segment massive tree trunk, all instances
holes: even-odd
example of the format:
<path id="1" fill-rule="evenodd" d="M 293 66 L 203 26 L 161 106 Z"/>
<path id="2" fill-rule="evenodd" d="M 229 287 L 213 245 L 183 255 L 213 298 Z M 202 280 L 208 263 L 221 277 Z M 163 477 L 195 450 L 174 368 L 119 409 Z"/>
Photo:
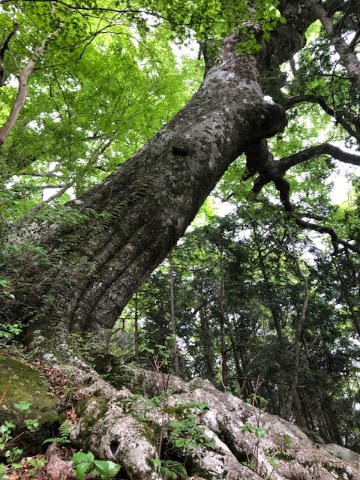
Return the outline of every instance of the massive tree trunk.
<path id="1" fill-rule="evenodd" d="M 8 318 L 21 317 L 31 320 L 31 332 L 44 333 L 45 337 L 66 338 L 68 333 L 98 332 L 111 328 L 131 296 L 142 281 L 163 259 L 183 234 L 204 201 L 228 167 L 242 152 L 251 146 L 252 161 L 257 151 L 260 156 L 268 151 L 261 140 L 283 130 L 286 122 L 283 108 L 264 100 L 260 85 L 260 74 L 289 58 L 304 44 L 303 32 L 312 19 L 311 9 L 298 18 L 297 2 L 284 2 L 283 14 L 287 19 L 287 24 L 280 26 L 258 56 L 240 54 L 238 39 L 234 36 L 227 37 L 207 73 L 199 90 L 177 116 L 154 136 L 143 148 L 104 181 L 67 205 L 68 215 L 74 217 L 73 226 L 43 223 L 30 226 L 28 233 L 44 250 L 46 254 L 31 255 L 20 264 L 16 274 L 12 279 L 16 292 L 16 300 L 7 302 L 2 309 Z M 26 238 L 26 228 L 17 233 Z M 35 339 L 34 335 L 28 335 L 28 343 Z M 77 213 L 84 214 L 79 221 Z"/>

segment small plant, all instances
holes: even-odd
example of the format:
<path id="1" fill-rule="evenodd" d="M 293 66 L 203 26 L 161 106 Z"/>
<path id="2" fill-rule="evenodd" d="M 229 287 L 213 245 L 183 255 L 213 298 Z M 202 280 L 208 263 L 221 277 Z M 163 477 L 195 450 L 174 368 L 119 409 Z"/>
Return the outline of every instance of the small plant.
<path id="1" fill-rule="evenodd" d="M 255 392 L 251 394 L 249 398 L 247 399 L 248 403 L 251 403 L 251 405 L 260 409 L 260 410 L 264 410 L 265 409 L 268 402 L 265 398 L 260 395 L 255 391 Z M 256 387 L 257 388 L 258 388 L 257 384 Z"/>
<path id="2" fill-rule="evenodd" d="M 36 431 L 39 426 L 39 421 L 35 419 L 25 419 L 24 423 L 28 431 L 33 433 L 34 432 Z"/>
<path id="3" fill-rule="evenodd" d="M 155 396 L 151 398 L 144 398 L 141 394 L 137 394 L 132 397 L 127 397 L 122 401 L 125 403 L 124 407 L 126 412 L 133 414 L 141 421 L 149 421 L 148 414 L 154 411 L 156 407 L 160 406 L 161 402 L 161 396 Z"/>
<path id="4" fill-rule="evenodd" d="M 155 468 L 165 479 L 175 479 L 186 478 L 187 474 L 186 467 L 186 458 L 191 450 L 199 447 L 214 448 L 213 441 L 204 437 L 204 430 L 195 411 L 202 411 L 209 407 L 205 404 L 200 402 L 192 402 L 182 403 L 175 406 L 169 406 L 169 397 L 171 393 L 169 388 L 170 374 L 164 373 L 164 369 L 168 370 L 172 360 L 167 348 L 158 344 L 156 350 L 147 348 L 142 350 L 153 355 L 151 363 L 157 378 L 160 393 L 152 398 L 145 398 L 139 394 L 123 399 L 126 412 L 132 413 L 140 420 L 154 426 L 154 433 L 156 434 L 157 456 L 152 462 Z M 185 459 L 182 463 L 168 457 L 175 451 L 178 459 L 179 454 L 184 455 Z M 157 412 L 154 419 L 154 412 Z"/>
<path id="5" fill-rule="evenodd" d="M 24 423 L 25 429 L 14 437 L 13 432 L 17 426 L 13 423 L 6 420 L 0 427 L 0 453 L 3 452 L 7 463 L 11 465 L 14 468 L 18 468 L 21 464 L 14 463 L 21 457 L 23 450 L 16 446 L 10 446 L 27 431 L 32 433 L 35 432 L 39 425 L 38 419 L 27 419 L 23 418 L 22 421 Z M 23 416 L 31 411 L 31 402 L 25 401 L 21 401 L 14 404 L 14 407 L 20 411 Z M 6 466 L 0 463 L 0 480 L 1 480 L 6 470 Z"/>
<path id="6" fill-rule="evenodd" d="M 6 473 L 7 469 L 7 468 L 4 464 L 0 464 L 0 480 L 5 480 L 4 474 Z"/>
<path id="7" fill-rule="evenodd" d="M 213 441 L 205 438 L 204 435 L 204 428 L 200 423 L 197 416 L 194 412 L 194 410 L 198 410 L 202 411 L 207 408 L 207 404 L 192 402 L 190 403 L 181 404 L 174 408 L 178 412 L 177 419 L 169 422 L 169 429 L 165 436 L 168 442 L 168 444 L 181 449 L 186 452 L 194 448 L 201 446 L 211 449 L 214 448 Z"/>
<path id="8" fill-rule="evenodd" d="M 14 294 L 12 292 L 11 285 L 9 281 L 5 279 L 1 278 L 0 279 L 0 287 L 4 296 L 8 298 L 13 299 L 15 298 Z M 3 325 L 4 324 L 0 324 L 0 329 Z"/>
<path id="9" fill-rule="evenodd" d="M 14 403 L 14 407 L 19 410 L 25 413 L 26 413 L 30 412 L 32 403 L 28 401 L 21 401 L 19 402 Z"/>
<path id="10" fill-rule="evenodd" d="M 29 473 L 31 477 L 36 477 L 38 474 L 38 470 L 42 468 L 46 465 L 47 461 L 46 460 L 43 456 L 38 456 L 30 458 L 27 461 L 27 465 L 33 468 L 29 469 Z"/>
<path id="11" fill-rule="evenodd" d="M 245 423 L 241 429 L 242 432 L 248 432 L 252 433 L 255 437 L 260 438 L 265 437 L 268 433 L 268 429 L 254 425 L 249 423 Z"/>
<path id="12" fill-rule="evenodd" d="M 16 323 L 12 324 L 0 323 L 0 347 L 3 349 L 9 350 L 10 347 L 16 336 L 17 336 L 21 333 L 22 329 L 20 325 Z"/>
<path id="13" fill-rule="evenodd" d="M 12 431 L 16 426 L 12 422 L 6 421 L 1 425 L 0 426 L 0 452 L 5 449 L 6 446 L 11 439 L 12 441 Z"/>
<path id="14" fill-rule="evenodd" d="M 95 460 L 94 455 L 90 452 L 85 453 L 80 450 L 69 459 L 74 462 L 76 475 L 78 480 L 85 480 L 86 478 L 85 474 L 94 474 L 98 475 L 102 479 L 109 479 L 115 477 L 119 471 L 121 467 L 120 465 L 114 462 L 105 460 Z"/>
<path id="15" fill-rule="evenodd" d="M 19 460 L 23 452 L 24 451 L 20 448 L 18 447 L 14 447 L 5 451 L 5 457 L 8 463 L 12 465 L 13 468 L 17 468 L 21 465 L 15 462 L 18 460 Z"/>
<path id="16" fill-rule="evenodd" d="M 285 434 L 284 433 L 283 440 L 283 449 L 289 448 L 293 446 L 293 441 L 291 437 L 289 435 Z"/>
<path id="17" fill-rule="evenodd" d="M 273 456 L 269 456 L 271 457 L 267 457 L 267 459 L 270 465 L 272 466 L 273 470 L 274 471 L 278 471 L 279 467 L 279 465 L 276 461 L 275 457 Z M 270 479 L 272 475 L 273 472 L 271 472 L 270 476 L 268 478 Z"/>
<path id="18" fill-rule="evenodd" d="M 257 393 L 258 388 L 259 384 L 259 377 L 256 385 L 255 391 L 248 400 L 256 408 L 255 413 L 255 423 L 253 424 L 246 422 L 241 429 L 242 432 L 248 432 L 252 434 L 255 438 L 254 446 L 253 446 L 251 454 L 252 459 L 250 459 L 250 454 L 245 465 L 249 468 L 253 468 L 256 473 L 260 475 L 262 467 L 260 463 L 259 454 L 261 440 L 268 435 L 270 429 L 264 428 L 261 424 L 261 417 L 263 413 L 262 409 L 266 408 L 267 400 Z M 275 467 L 271 462 L 269 462 L 272 466 L 275 471 Z M 253 462 L 251 460 L 255 461 L 253 466 L 252 464 Z"/>
<path id="19" fill-rule="evenodd" d="M 57 443 L 63 445 L 69 444 L 70 442 L 70 436 L 71 424 L 70 420 L 67 419 L 60 425 L 59 430 L 59 436 L 46 439 L 43 443 L 43 444 L 52 443 Z"/>
<path id="20" fill-rule="evenodd" d="M 102 356 L 107 352 L 108 346 L 106 342 L 99 340 L 94 340 L 93 336 L 89 334 L 82 336 L 73 332 L 71 335 L 72 345 L 74 350 L 78 355 L 86 360 L 90 365 L 94 366 L 94 358 Z"/>
<path id="21" fill-rule="evenodd" d="M 182 463 L 176 461 L 170 460 L 162 460 L 158 457 L 152 460 L 153 464 L 161 473 L 161 474 L 166 480 L 171 479 L 179 479 L 179 478 L 183 479 L 187 477 L 187 471 L 185 467 Z"/>
<path id="22" fill-rule="evenodd" d="M 242 432 L 248 432 L 255 436 L 255 442 L 252 450 L 252 457 L 255 462 L 255 467 L 254 469 L 257 474 L 260 474 L 261 467 L 259 459 L 259 452 L 261 439 L 267 436 L 269 430 L 260 426 L 260 415 L 257 419 L 257 425 L 251 424 L 246 422 L 241 429 Z M 248 468 L 252 468 L 253 466 L 249 456 L 245 464 Z"/>

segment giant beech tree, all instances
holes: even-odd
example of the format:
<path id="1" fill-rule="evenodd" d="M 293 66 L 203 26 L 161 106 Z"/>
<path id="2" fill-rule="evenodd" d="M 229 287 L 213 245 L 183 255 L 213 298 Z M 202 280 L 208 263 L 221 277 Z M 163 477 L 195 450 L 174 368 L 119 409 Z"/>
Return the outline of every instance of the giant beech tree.
<path id="1" fill-rule="evenodd" d="M 100 344 L 140 284 L 168 254 L 226 171 L 242 153 L 246 159 L 246 172 L 239 182 L 253 178 L 254 197 L 271 183 L 290 222 L 330 237 L 335 253 L 343 250 L 358 253 L 359 245 L 321 219 L 313 220 L 295 207 L 287 174 L 305 163 L 325 157 L 359 165 L 360 155 L 347 152 L 330 143 L 281 151 L 281 159 L 275 159 L 270 139 L 279 134 L 287 135 L 287 115 L 296 116 L 297 108 L 314 104 L 337 123 L 338 137 L 355 147 L 359 139 L 358 111 L 360 66 L 358 55 L 360 6 L 356 0 L 314 0 L 178 2 L 156 1 L 131 3 L 106 0 L 70 2 L 59 0 L 22 1 L 0 0 L 1 18 L 4 28 L 0 50 L 0 85 L 5 93 L 1 98 L 2 190 L 5 200 L 23 173 L 51 178 L 60 195 L 72 188 L 76 198 L 48 210 L 32 207 L 22 219 L 5 215 L 4 236 L 1 313 L 5 323 L 21 322 L 24 327 L 23 343 L 59 365 L 61 359 L 75 371 L 86 396 L 72 432 L 72 441 L 102 457 L 122 462 L 127 479 L 166 479 L 166 473 L 157 460 L 164 452 L 138 419 L 121 404 L 130 392 L 163 393 L 157 373 L 127 372 L 110 386 L 71 351 L 71 336 L 90 333 Z M 319 451 L 294 427 L 266 417 L 264 425 L 272 434 L 261 444 L 262 414 L 235 398 L 216 391 L 205 382 L 194 382 L 190 387 L 173 378 L 166 386 L 174 395 L 166 391 L 168 406 L 206 401 L 208 414 L 194 407 L 210 443 L 172 448 L 175 459 L 188 459 L 189 471 L 207 478 L 314 478 L 336 478 L 334 470 L 360 478 L 355 470 Z M 131 142 L 126 128 L 139 121 L 136 108 L 123 117 L 119 113 L 128 106 L 132 86 L 113 64 L 106 66 L 106 53 L 113 52 L 122 60 L 130 49 L 135 49 L 129 72 L 135 74 L 156 86 L 169 63 L 152 70 L 151 49 L 166 49 L 171 38 L 183 43 L 191 35 L 199 41 L 205 66 L 204 77 L 197 91 L 176 115 L 156 133 L 152 127 L 143 137 L 153 136 L 124 163 L 116 159 L 118 135 L 124 137 L 123 146 Z M 76 106 L 77 95 L 81 97 L 88 74 L 85 67 L 93 68 L 104 81 L 109 67 L 112 98 L 96 103 L 102 91 L 98 83 L 93 98 L 88 84 L 86 88 L 94 109 L 86 108 L 86 97 Z M 170 417 L 166 427 L 171 429 L 171 411 L 154 404 L 148 418 L 152 425 L 158 425 L 163 440 L 165 417 Z M 61 125 L 52 151 L 41 137 Z M 284 439 L 290 439 L 287 452 L 275 468 L 268 457 L 285 449 Z M 316 30 L 317 44 L 312 48 L 305 48 L 308 29 Z M 27 119 L 27 101 L 33 102 L 39 113 L 33 120 Z M 160 108 L 167 94 L 154 88 L 154 100 Z M 324 58 L 324 66 L 308 57 L 316 53 Z M 77 77 L 74 73 L 79 62 L 86 65 Z M 41 111 L 40 97 L 46 97 L 46 112 Z M 39 171 L 39 156 L 48 164 Z M 287 75 L 296 78 L 285 89 Z M 143 115 L 152 116 L 150 105 Z M 29 149 L 33 137 L 36 151 Z M 27 94 L 33 81 L 33 94 Z M 17 75 L 18 86 L 11 85 Z"/>

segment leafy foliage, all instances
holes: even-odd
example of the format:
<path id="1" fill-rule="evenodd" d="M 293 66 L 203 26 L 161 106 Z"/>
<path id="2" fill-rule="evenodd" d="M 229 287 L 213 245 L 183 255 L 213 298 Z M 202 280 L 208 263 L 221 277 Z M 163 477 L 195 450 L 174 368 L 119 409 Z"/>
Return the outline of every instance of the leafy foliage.
<path id="1" fill-rule="evenodd" d="M 107 479 L 115 477 L 119 471 L 121 467 L 117 464 L 111 461 L 105 460 L 96 460 L 93 454 L 90 452 L 84 453 L 86 452 L 79 451 L 72 456 L 70 460 L 74 462 L 76 475 L 78 480 L 85 480 L 86 478 L 85 473 L 93 473 L 98 475 L 102 479 Z"/>

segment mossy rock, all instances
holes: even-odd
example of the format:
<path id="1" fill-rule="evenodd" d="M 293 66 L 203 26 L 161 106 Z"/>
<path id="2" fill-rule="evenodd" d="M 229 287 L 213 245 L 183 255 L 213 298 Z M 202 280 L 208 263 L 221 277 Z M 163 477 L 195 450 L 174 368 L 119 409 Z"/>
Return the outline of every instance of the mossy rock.
<path id="1" fill-rule="evenodd" d="M 20 361 L 6 355 L 0 354 L 0 425 L 7 421 L 14 423 L 16 426 L 12 433 L 13 438 L 21 433 L 16 445 L 23 449 L 25 454 L 32 454 L 41 451 L 41 444 L 48 437 L 52 435 L 53 425 L 59 421 L 58 405 L 58 401 L 50 396 L 47 388 L 45 379 L 40 376 L 36 369 Z M 24 423 L 26 419 L 36 419 L 39 423 L 39 428 L 33 433 L 29 433 Z M 31 402 L 30 409 L 25 412 L 14 405 L 19 402 Z M 15 446 L 12 442 L 11 447 Z"/>

